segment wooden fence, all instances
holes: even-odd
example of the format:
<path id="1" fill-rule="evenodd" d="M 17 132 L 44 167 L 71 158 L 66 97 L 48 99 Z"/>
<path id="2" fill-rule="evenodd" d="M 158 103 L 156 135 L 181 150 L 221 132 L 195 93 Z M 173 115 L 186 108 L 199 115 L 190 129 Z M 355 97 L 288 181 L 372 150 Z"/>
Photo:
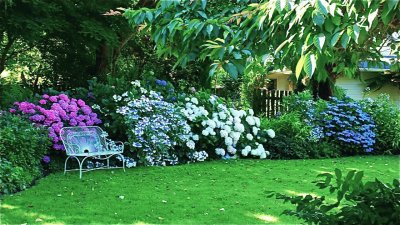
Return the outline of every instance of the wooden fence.
<path id="1" fill-rule="evenodd" d="M 279 112 L 286 110 L 282 107 L 284 107 L 282 103 L 283 97 L 290 95 L 294 91 L 282 90 L 269 90 L 264 88 L 260 88 L 260 89 L 255 90 L 253 97 L 253 108 L 255 112 L 257 115 L 264 114 L 269 118 L 273 117 Z"/>

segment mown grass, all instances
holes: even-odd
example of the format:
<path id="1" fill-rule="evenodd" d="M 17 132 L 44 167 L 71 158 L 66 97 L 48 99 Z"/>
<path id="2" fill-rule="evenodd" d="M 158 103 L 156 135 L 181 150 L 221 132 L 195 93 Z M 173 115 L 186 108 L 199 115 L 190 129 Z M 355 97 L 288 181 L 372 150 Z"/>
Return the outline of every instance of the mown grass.
<path id="1" fill-rule="evenodd" d="M 281 215 L 283 210 L 294 207 L 274 198 L 266 198 L 266 191 L 273 191 L 290 194 L 312 193 L 316 195 L 329 195 L 325 190 L 320 190 L 312 183 L 318 174 L 324 172 L 331 172 L 336 168 L 348 171 L 353 169 L 366 171 L 364 180 L 372 180 L 376 177 L 385 182 L 390 182 L 395 178 L 399 178 L 399 156 L 373 156 L 369 157 L 353 157 L 333 159 L 311 160 L 256 160 L 216 161 L 170 167 L 143 167 L 128 169 L 125 173 L 121 170 L 105 170 L 86 173 L 80 181 L 77 173 L 69 173 L 65 176 L 61 173 L 53 174 L 39 181 L 37 185 L 25 191 L 9 196 L 2 197 L 0 223 L 5 224 L 41 223 L 78 224 L 96 223 L 107 224 L 141 224 L 145 223 L 204 224 L 219 224 L 224 223 L 237 224 L 272 223 L 278 224 L 285 223 L 301 223 L 297 218 Z"/>

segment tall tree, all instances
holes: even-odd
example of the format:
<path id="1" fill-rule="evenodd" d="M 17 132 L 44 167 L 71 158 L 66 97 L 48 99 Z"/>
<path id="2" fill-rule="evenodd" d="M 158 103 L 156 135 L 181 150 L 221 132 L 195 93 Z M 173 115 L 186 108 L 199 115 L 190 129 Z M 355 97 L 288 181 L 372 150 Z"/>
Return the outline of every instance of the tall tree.
<path id="1" fill-rule="evenodd" d="M 283 68 L 290 68 L 299 80 L 306 78 L 311 79 L 311 84 L 315 95 L 327 100 L 333 93 L 332 85 L 339 76 L 354 77 L 357 73 L 358 65 L 361 60 L 374 60 L 379 61 L 381 57 L 380 48 L 385 45 L 390 46 L 398 56 L 399 45 L 394 43 L 391 34 L 400 31 L 400 13 L 398 1 L 394 0 L 312 0 L 308 1 L 298 0 L 269 0 L 259 1 L 239 0 L 235 3 L 224 4 L 224 10 L 219 12 L 208 6 L 207 1 L 203 0 L 191 1 L 167 1 L 161 0 L 155 9 L 142 8 L 126 10 L 124 15 L 132 25 L 138 26 L 139 30 L 149 30 L 158 49 L 159 55 L 175 55 L 178 59 L 177 64 L 184 66 L 190 61 L 198 59 L 211 61 L 210 72 L 211 76 L 217 68 L 222 68 L 235 78 L 253 66 L 260 63 L 266 67 Z"/>
<path id="2" fill-rule="evenodd" d="M 34 0 L 30 1 L 20 0 L 10 0 L 0 4 L 0 49 L 0 72 L 7 68 L 20 67 L 29 67 L 32 61 L 40 61 L 40 66 L 47 65 L 46 70 L 35 71 L 32 67 L 28 71 L 28 75 L 49 81 L 52 86 L 63 88 L 85 85 L 86 80 L 94 76 L 104 77 L 106 73 L 113 69 L 112 66 L 120 54 L 121 50 L 132 37 L 133 32 L 123 17 L 113 17 L 104 15 L 107 11 L 121 7 L 129 7 L 133 5 L 129 1 L 119 0 L 102 1 L 98 0 L 79 1 L 75 0 L 56 1 L 46 0 Z M 32 51 L 39 54 L 33 54 L 34 58 L 27 58 Z M 23 81 L 27 74 L 21 73 Z"/>

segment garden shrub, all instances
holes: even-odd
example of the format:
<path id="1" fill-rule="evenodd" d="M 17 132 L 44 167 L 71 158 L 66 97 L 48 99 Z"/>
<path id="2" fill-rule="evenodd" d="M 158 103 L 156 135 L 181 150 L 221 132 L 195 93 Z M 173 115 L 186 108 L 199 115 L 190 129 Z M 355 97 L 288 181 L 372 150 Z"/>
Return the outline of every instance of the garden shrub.
<path id="1" fill-rule="evenodd" d="M 28 116 L 31 121 L 38 125 L 48 127 L 48 135 L 52 140 L 54 150 L 64 150 L 64 147 L 59 136 L 60 130 L 65 126 L 90 126 L 100 124 L 101 120 L 97 118 L 97 114 L 93 112 L 91 107 L 87 105 L 82 99 L 69 98 L 66 94 L 62 94 L 51 96 L 44 94 L 37 104 L 26 102 L 16 102 L 14 108 L 10 109 L 10 112 Z"/>
<path id="2" fill-rule="evenodd" d="M 294 112 L 298 113 L 300 117 L 312 130 L 310 138 L 328 142 L 339 146 L 343 155 L 352 155 L 362 153 L 368 153 L 374 151 L 375 137 L 375 123 L 373 119 L 359 103 L 347 97 L 340 98 L 332 97 L 330 101 L 319 100 L 314 102 L 310 93 L 306 92 L 293 95 L 285 98 L 285 105 L 289 108 L 289 112 Z"/>
<path id="3" fill-rule="evenodd" d="M 3 194 L 9 194 L 17 192 L 26 189 L 38 175 L 24 170 L 22 167 L 13 165 L 13 164 L 6 160 L 2 159 L 0 159 L 0 195 Z"/>
<path id="4" fill-rule="evenodd" d="M 265 128 L 269 128 L 277 132 L 276 137 L 265 143 L 265 148 L 271 153 L 271 158 L 280 159 L 300 159 L 313 158 L 334 157 L 339 155 L 337 146 L 328 142 L 320 140 L 319 137 L 313 135 L 313 128 L 306 123 L 297 112 L 291 112 L 283 114 L 277 118 L 269 119 L 263 118 L 261 125 L 261 129 Z"/>
<path id="5" fill-rule="evenodd" d="M 7 193 L 21 190 L 41 175 L 41 162 L 44 160 L 48 162 L 45 155 L 48 151 L 51 144 L 50 140 L 47 134 L 47 130 L 39 126 L 35 126 L 24 117 L 4 113 L 0 115 L 0 145 L 1 173 L 6 174 L 1 176 L 3 190 L 1 192 Z"/>
<path id="6" fill-rule="evenodd" d="M 122 114 L 129 129 L 128 133 L 130 145 L 137 153 L 140 162 L 146 165 L 174 165 L 182 161 L 182 158 L 193 155 L 196 137 L 191 132 L 190 126 L 187 123 L 185 118 L 181 115 L 179 109 L 174 104 L 163 101 L 163 96 L 156 92 L 152 91 L 147 92 L 144 88 L 141 98 L 135 98 L 134 93 L 128 93 L 123 100 L 127 105 L 117 109 L 117 113 Z M 116 96 L 115 101 L 122 101 L 122 96 Z"/>
<path id="7" fill-rule="evenodd" d="M 24 101 L 32 97 L 33 95 L 32 91 L 30 89 L 26 88 L 25 88 L 20 84 L 12 82 L 5 82 L 4 79 L 0 78 L 0 109 L 7 109 L 12 106 L 14 102 L 19 101 Z"/>
<path id="8" fill-rule="evenodd" d="M 400 154 L 400 112 L 399 108 L 391 102 L 387 94 L 382 94 L 375 100 L 368 98 L 360 102 L 362 106 L 364 111 L 371 115 L 372 119 L 375 121 L 375 125 L 376 141 L 374 147 L 374 153 L 377 154 L 389 153 L 396 154 Z"/>
<path id="9" fill-rule="evenodd" d="M 188 120 L 193 132 L 199 136 L 198 145 L 199 149 L 204 149 L 212 158 L 230 158 L 239 155 L 242 157 L 255 157 L 263 159 L 269 155 L 269 152 L 265 150 L 262 144 L 266 139 L 275 136 L 274 130 L 269 130 L 265 136 L 261 136 L 260 125 L 260 118 L 256 117 L 252 109 L 244 110 L 239 110 L 224 102 L 222 98 L 201 91 L 195 93 L 180 100 L 183 108 L 182 112 Z"/>
<path id="10" fill-rule="evenodd" d="M 345 177 L 339 169 L 335 169 L 335 176 L 330 173 L 320 174 L 320 176 L 326 178 L 317 182 L 317 186 L 322 189 L 329 189 L 330 193 L 336 193 L 336 202 L 333 203 L 327 202 L 325 196 L 315 196 L 309 195 L 292 197 L 284 194 L 276 194 L 276 199 L 282 199 L 286 202 L 296 205 L 296 210 L 285 210 L 283 214 L 295 216 L 303 220 L 309 224 L 379 224 L 400 224 L 400 183 L 398 179 L 394 179 L 392 185 L 383 183 L 377 179 L 364 183 L 362 182 L 363 172 L 350 171 Z M 334 185 L 332 180 L 335 180 Z"/>
<path id="11" fill-rule="evenodd" d="M 124 116 L 132 150 L 136 151 L 141 162 L 149 165 L 170 164 L 186 161 L 202 161 L 209 156 L 215 158 L 230 158 L 235 156 L 266 158 L 269 153 L 264 148 L 262 144 L 272 133 L 272 129 L 263 136 L 260 130 L 260 119 L 254 116 L 253 110 L 238 110 L 231 106 L 222 99 L 207 92 L 194 90 L 189 93 L 175 93 L 174 88 L 164 81 L 156 79 L 152 81 L 132 81 L 131 83 L 134 87 L 120 95 L 114 95 L 113 100 L 118 107 L 116 112 Z"/>
<path id="12" fill-rule="evenodd" d="M 341 146 L 342 153 L 346 155 L 352 155 L 364 152 L 370 152 L 374 150 L 375 138 L 376 135 L 374 131 L 375 125 L 374 121 L 370 115 L 363 110 L 362 106 L 358 103 L 349 99 L 340 100 L 333 97 L 327 104 L 327 109 L 313 116 L 321 118 L 315 120 L 311 117 L 311 123 L 315 125 L 314 129 L 314 133 L 322 139 L 328 140 Z"/>

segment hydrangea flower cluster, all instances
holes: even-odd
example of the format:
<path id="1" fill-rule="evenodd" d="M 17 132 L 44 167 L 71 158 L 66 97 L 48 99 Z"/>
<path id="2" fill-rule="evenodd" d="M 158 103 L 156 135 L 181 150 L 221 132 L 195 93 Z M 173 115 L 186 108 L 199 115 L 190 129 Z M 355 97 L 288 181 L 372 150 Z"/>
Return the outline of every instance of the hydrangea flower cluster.
<path id="1" fill-rule="evenodd" d="M 127 124 L 130 129 L 129 134 L 129 139 L 132 147 L 137 151 L 139 160 L 146 165 L 174 165 L 181 161 L 183 156 L 190 156 L 192 160 L 203 160 L 208 156 L 200 156 L 194 153 L 196 136 L 192 134 L 191 129 L 186 120 L 180 113 L 178 108 L 173 104 L 164 101 L 162 96 L 158 93 L 153 91 L 145 92 L 140 98 L 135 99 L 133 95 L 129 95 L 124 97 L 120 96 L 115 96 L 115 101 L 124 101 L 126 105 L 117 109 L 117 112 L 123 115 Z"/>
<path id="2" fill-rule="evenodd" d="M 363 111 L 362 107 L 356 102 L 343 100 L 339 100 L 333 97 L 327 105 L 327 109 L 321 113 L 320 128 L 322 128 L 322 132 L 321 136 L 331 139 L 337 140 L 340 143 L 344 144 L 348 148 L 352 146 L 364 149 L 364 151 L 369 152 L 373 151 L 373 147 L 375 143 L 375 135 L 374 129 L 375 125 L 373 120 L 370 115 Z"/>
<path id="3" fill-rule="evenodd" d="M 209 100 L 212 106 L 212 112 L 209 112 L 204 105 L 199 104 L 198 98 L 190 97 L 185 98 L 185 107 L 181 111 L 188 121 L 193 127 L 200 127 L 198 135 L 201 142 L 206 143 L 211 143 L 214 147 L 214 153 L 221 158 L 228 158 L 240 154 L 245 157 L 250 155 L 258 157 L 262 159 L 267 157 L 270 153 L 265 150 L 262 144 L 258 142 L 260 127 L 260 119 L 254 116 L 254 112 L 251 108 L 247 111 L 230 108 L 216 100 L 216 96 L 211 96 Z M 267 132 L 272 139 L 276 135 L 271 129 Z"/>
<path id="4" fill-rule="evenodd" d="M 60 130 L 65 126 L 90 126 L 99 124 L 102 122 L 87 104 L 81 99 L 70 98 L 66 95 L 62 94 L 51 96 L 44 94 L 37 104 L 26 102 L 14 102 L 15 107 L 9 110 L 12 113 L 21 113 L 27 115 L 31 121 L 39 125 L 47 126 L 49 131 L 49 136 L 52 140 L 54 149 L 59 150 L 64 150 L 64 147 L 59 136 Z"/>

